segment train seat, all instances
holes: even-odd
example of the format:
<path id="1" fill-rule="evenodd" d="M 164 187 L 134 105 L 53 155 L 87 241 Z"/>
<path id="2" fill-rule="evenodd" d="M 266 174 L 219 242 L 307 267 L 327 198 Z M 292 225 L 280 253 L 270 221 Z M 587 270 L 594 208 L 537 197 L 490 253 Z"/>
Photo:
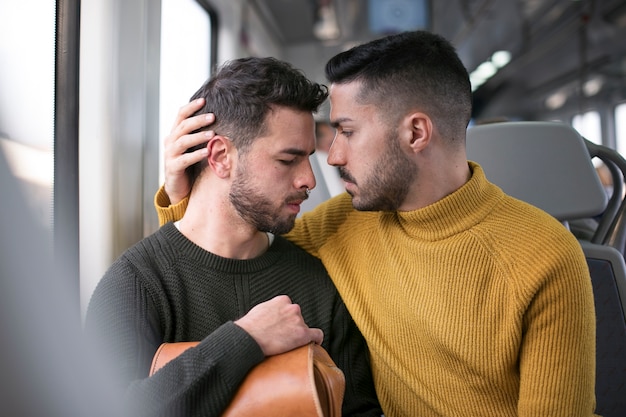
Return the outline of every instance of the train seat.
<path id="1" fill-rule="evenodd" d="M 615 248 L 585 241 L 580 241 L 586 256 L 590 272 L 596 304 L 596 337 L 597 341 L 596 368 L 596 397 L 598 406 L 596 412 L 605 417 L 626 416 L 626 316 L 620 300 L 626 300 L 626 280 L 617 277 L 626 277 L 626 267 L 623 256 Z"/>
<path id="2" fill-rule="evenodd" d="M 488 179 L 499 186 L 510 195 L 534 205 L 548 212 L 568 227 L 571 222 L 601 216 L 600 221 L 590 240 L 579 240 L 588 264 L 593 287 L 596 312 L 596 385 L 597 413 L 606 417 L 626 416 L 626 267 L 624 263 L 623 250 L 617 250 L 624 238 L 615 235 L 622 232 L 624 205 L 621 188 L 623 181 L 622 167 L 623 159 L 605 147 L 592 144 L 583 138 L 572 128 L 565 124 L 549 122 L 506 122 L 471 127 L 467 132 L 467 159 L 475 161 L 482 166 Z M 616 185 L 616 190 L 609 200 L 591 161 L 592 157 L 599 157 L 608 164 L 615 179 L 621 179 Z"/>
<path id="3" fill-rule="evenodd" d="M 596 173 L 584 140 L 574 129 L 564 124 L 547 122 L 504 122 L 470 127 L 467 134 L 467 149 L 468 159 L 478 162 L 484 170 L 487 177 L 510 195 L 539 207 L 563 222 L 600 215 L 606 209 L 608 198 Z"/>

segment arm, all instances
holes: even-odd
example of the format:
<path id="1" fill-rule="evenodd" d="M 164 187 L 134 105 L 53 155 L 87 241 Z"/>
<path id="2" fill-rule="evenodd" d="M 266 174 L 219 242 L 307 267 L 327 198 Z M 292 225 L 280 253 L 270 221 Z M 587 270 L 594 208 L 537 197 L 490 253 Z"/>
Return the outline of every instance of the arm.
<path id="1" fill-rule="evenodd" d="M 518 408 L 520 416 L 542 415 L 561 416 L 591 416 L 595 407 L 595 312 L 591 284 L 584 257 L 573 249 L 568 255 L 562 256 L 557 265 L 552 265 L 550 275 L 534 295 L 524 315 L 524 332 L 519 360 L 520 374 L 520 392 Z"/>
<path id="2" fill-rule="evenodd" d="M 184 341 L 188 332 L 184 323 L 164 323 L 157 305 L 164 302 L 154 301 L 156 290 L 147 290 L 133 267 L 125 263 L 122 258 L 115 263 L 99 284 L 90 302 L 85 325 L 85 334 L 95 339 L 108 366 L 124 391 L 132 415 L 142 416 L 173 415 L 200 415 L 219 416 L 232 397 L 250 369 L 266 356 L 283 352 L 312 341 L 320 343 L 323 335 L 320 329 L 309 329 L 304 322 L 298 307 L 285 296 L 280 296 L 254 307 L 243 317 L 235 322 L 229 321 L 218 327 L 202 340 L 198 346 L 183 353 L 151 377 L 147 377 L 152 358 L 162 341 Z M 164 335 L 166 331 L 174 337 Z"/>
<path id="3" fill-rule="evenodd" d="M 208 415 L 219 416 L 230 400 L 248 371 L 263 359 L 264 355 L 257 343 L 240 327 L 231 322 L 225 323 L 210 334 L 195 348 L 185 353 L 151 377 L 147 378 L 152 358 L 158 347 L 165 339 L 161 326 L 159 312 L 148 290 L 141 284 L 133 270 L 117 260 L 98 285 L 90 302 L 85 323 L 85 333 L 91 340 L 96 340 L 100 354 L 122 389 L 131 415 L 144 416 L 171 415 Z"/>
<path id="4" fill-rule="evenodd" d="M 196 347 L 188 350 L 173 360 L 152 376 L 133 380 L 128 385 L 125 395 L 130 408 L 129 415 L 142 416 L 179 416 L 198 415 L 219 416 L 227 406 L 250 369 L 262 360 L 263 356 L 258 346 L 248 334 L 232 322 L 227 322 L 209 335 Z"/>

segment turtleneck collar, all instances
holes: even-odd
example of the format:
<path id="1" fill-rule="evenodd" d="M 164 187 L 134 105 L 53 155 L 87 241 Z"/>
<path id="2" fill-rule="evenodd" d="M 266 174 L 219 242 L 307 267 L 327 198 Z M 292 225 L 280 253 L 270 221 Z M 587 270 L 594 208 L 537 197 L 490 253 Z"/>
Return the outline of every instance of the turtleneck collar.
<path id="1" fill-rule="evenodd" d="M 483 169 L 476 163 L 468 161 L 471 173 L 470 179 L 460 188 L 451 194 L 428 206 L 414 211 L 386 213 L 382 216 L 392 216 L 396 217 L 402 228 L 410 235 L 418 239 L 433 240 L 443 239 L 467 230 L 481 221 L 504 196 L 503 190 L 486 180 Z"/>

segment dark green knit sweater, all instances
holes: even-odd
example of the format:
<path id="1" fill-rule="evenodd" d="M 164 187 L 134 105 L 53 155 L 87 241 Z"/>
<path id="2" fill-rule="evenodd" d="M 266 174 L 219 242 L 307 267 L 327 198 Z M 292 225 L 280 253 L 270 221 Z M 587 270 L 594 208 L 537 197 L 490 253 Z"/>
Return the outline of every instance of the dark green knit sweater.
<path id="1" fill-rule="evenodd" d="M 263 353 L 255 341 L 233 321 L 244 315 L 254 306 L 284 293 L 300 306 L 304 319 L 309 326 L 321 328 L 324 333 L 324 346 L 346 377 L 346 392 L 343 410 L 345 416 L 380 416 L 381 410 L 374 392 L 366 345 L 321 263 L 316 259 L 278 235 L 266 254 L 251 260 L 237 260 L 222 258 L 202 249 L 183 236 L 171 222 L 158 231 L 127 250 L 110 268 L 97 286 L 89 305 L 85 325 L 87 336 L 97 337 L 104 357 L 110 360 L 113 371 L 121 380 L 134 415 L 220 416 L 250 368 L 263 360 Z M 161 342 L 198 341 L 202 341 L 198 346 L 185 352 L 152 377 L 147 378 L 152 358 Z"/>

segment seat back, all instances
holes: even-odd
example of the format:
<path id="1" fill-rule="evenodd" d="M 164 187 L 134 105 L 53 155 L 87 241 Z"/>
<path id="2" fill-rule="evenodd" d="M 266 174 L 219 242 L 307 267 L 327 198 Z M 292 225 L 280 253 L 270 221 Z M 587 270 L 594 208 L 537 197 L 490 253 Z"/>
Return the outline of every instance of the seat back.
<path id="1" fill-rule="evenodd" d="M 483 168 L 487 178 L 502 188 L 507 194 L 537 206 L 562 221 L 591 217 L 601 214 L 607 205 L 607 197 L 592 162 L 584 140 L 573 128 L 565 124 L 548 122 L 507 122 L 471 127 L 467 134 L 467 159 L 478 162 Z"/>
<path id="2" fill-rule="evenodd" d="M 570 221 L 605 214 L 595 240 L 605 244 L 580 241 L 588 263 L 594 294 L 597 330 L 596 339 L 596 385 L 597 413 L 606 417 L 626 416 L 626 268 L 622 252 L 609 245 L 611 239 L 616 240 L 615 236 L 623 222 L 624 205 L 621 193 L 609 201 L 591 160 L 595 156 L 605 153 L 605 148 L 586 141 L 571 127 L 560 123 L 540 122 L 507 122 L 469 128 L 467 138 L 467 158 L 480 164 L 489 180 L 499 186 L 508 194 L 539 207 L 567 225 Z M 619 179 L 621 169 L 618 155 L 611 172 Z M 608 161 L 616 156 L 610 152 L 606 152 Z"/>
<path id="3" fill-rule="evenodd" d="M 593 287 L 596 312 L 596 396 L 597 404 L 596 413 L 605 417 L 621 417 L 626 416 L 626 267 L 623 256 L 613 247 L 582 241 L 581 245 L 586 256 Z"/>

